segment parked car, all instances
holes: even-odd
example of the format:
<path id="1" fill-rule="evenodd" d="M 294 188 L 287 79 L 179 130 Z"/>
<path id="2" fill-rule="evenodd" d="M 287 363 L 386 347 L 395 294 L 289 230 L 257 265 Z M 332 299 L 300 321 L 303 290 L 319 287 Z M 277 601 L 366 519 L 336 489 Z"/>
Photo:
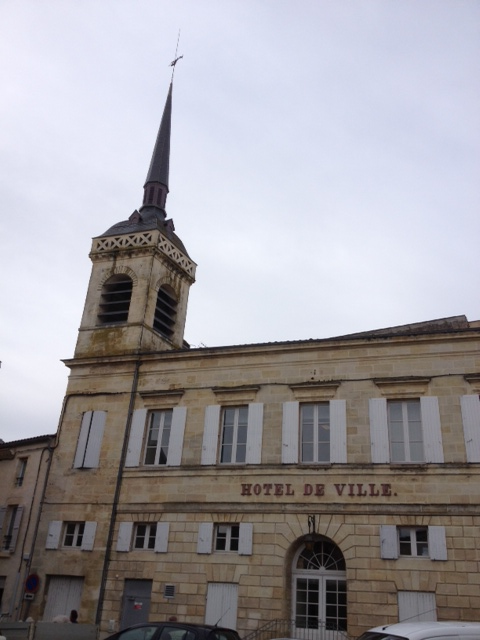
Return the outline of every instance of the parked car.
<path id="1" fill-rule="evenodd" d="M 106 638 L 106 640 L 240 640 L 240 637 L 235 630 L 204 624 L 196 624 L 172 622 L 150 622 L 135 625 L 122 630 Z"/>
<path id="2" fill-rule="evenodd" d="M 480 622 L 455 622 L 402 622 L 374 628 L 362 634 L 357 640 L 469 640 L 480 640 Z"/>

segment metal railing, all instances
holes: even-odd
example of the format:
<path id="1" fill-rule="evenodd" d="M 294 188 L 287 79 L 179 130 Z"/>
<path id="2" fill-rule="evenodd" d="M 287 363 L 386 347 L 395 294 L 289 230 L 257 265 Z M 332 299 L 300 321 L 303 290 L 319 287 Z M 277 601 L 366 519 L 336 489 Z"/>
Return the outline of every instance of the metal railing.
<path id="1" fill-rule="evenodd" d="M 316 628 L 298 628 L 294 620 L 288 620 L 276 619 L 268 622 L 258 629 L 244 636 L 244 640 L 271 640 L 279 638 L 285 639 L 306 640 L 351 640 L 347 632 L 343 630 L 334 628 L 330 625 L 320 621 L 319 620 Z"/>

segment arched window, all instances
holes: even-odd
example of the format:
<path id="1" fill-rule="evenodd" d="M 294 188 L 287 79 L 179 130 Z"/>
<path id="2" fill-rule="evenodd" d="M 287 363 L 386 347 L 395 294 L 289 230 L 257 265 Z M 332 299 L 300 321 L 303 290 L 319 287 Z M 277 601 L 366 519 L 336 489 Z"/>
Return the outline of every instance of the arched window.
<path id="1" fill-rule="evenodd" d="M 102 289 L 98 316 L 99 324 L 119 323 L 128 321 L 128 315 L 132 292 L 132 281 L 130 277 L 124 274 L 119 274 L 113 276 L 107 280 Z"/>
<path id="2" fill-rule="evenodd" d="M 160 287 L 158 292 L 154 318 L 154 328 L 160 333 L 169 339 L 173 335 L 176 318 L 177 308 L 178 302 L 172 289 L 166 285 Z"/>
<path id="3" fill-rule="evenodd" d="M 334 632 L 346 631 L 347 627 L 346 576 L 346 566 L 342 552 L 331 540 L 318 538 L 314 541 L 306 543 L 296 555 L 293 566 L 293 616 L 295 621 L 296 637 L 303 637 L 307 630 L 317 629 L 321 638 L 329 638 L 332 631 L 332 637 L 338 638 Z M 309 631 L 308 638 L 317 637 Z"/>

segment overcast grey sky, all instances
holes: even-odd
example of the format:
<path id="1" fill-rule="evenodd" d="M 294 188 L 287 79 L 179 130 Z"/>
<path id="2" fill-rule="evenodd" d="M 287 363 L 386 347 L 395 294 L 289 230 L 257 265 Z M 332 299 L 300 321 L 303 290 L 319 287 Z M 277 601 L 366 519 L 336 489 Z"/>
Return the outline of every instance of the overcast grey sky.
<path id="1" fill-rule="evenodd" d="M 197 281 L 191 290 L 185 337 L 193 347 L 319 338 L 461 314 L 480 320 L 479 272 L 480 206 L 480 1 L 471 0 L 0 0 L 0 198 L 1 210 L 0 439 L 9 440 L 56 432 L 68 371 L 60 359 L 72 357 L 90 272 L 90 239 L 129 215 L 141 204 L 142 190 L 166 96 L 179 28 L 181 59 L 174 80 L 170 183 L 167 211 L 197 267 Z"/>

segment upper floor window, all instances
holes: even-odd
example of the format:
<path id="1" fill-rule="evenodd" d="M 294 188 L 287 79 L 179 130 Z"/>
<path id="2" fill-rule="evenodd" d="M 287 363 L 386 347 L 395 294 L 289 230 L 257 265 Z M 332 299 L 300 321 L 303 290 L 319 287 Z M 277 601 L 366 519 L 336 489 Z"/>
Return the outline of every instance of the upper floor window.
<path id="1" fill-rule="evenodd" d="M 163 285 L 158 292 L 153 324 L 155 329 L 165 337 L 170 338 L 174 332 L 178 303 L 174 291 L 166 285 Z"/>
<path id="2" fill-rule="evenodd" d="M 372 463 L 443 463 L 444 459 L 438 398 L 431 396 L 423 396 L 418 399 L 390 400 L 383 398 L 373 398 L 369 399 Z"/>
<path id="3" fill-rule="evenodd" d="M 422 424 L 419 400 L 389 400 L 387 403 L 388 417 L 388 425 L 391 459 L 392 462 L 421 462 L 425 461 L 423 442 Z"/>
<path id="4" fill-rule="evenodd" d="M 49 524 L 46 542 L 46 549 L 58 549 L 61 543 L 65 548 L 72 548 L 79 549 L 83 551 L 89 551 L 93 550 L 97 524 L 95 521 L 72 521 L 68 522 L 58 521 L 51 521 Z"/>
<path id="5" fill-rule="evenodd" d="M 246 459 L 247 434 L 248 424 L 248 406 L 230 407 L 223 409 L 222 430 L 220 453 L 220 463 L 245 463 Z"/>
<path id="6" fill-rule="evenodd" d="M 305 404 L 300 406 L 301 438 L 301 461 L 307 463 L 314 462 L 330 462 L 330 407 L 328 402 L 318 404 Z"/>
<path id="7" fill-rule="evenodd" d="M 325 402 L 301 404 L 297 401 L 285 402 L 283 406 L 282 439 L 282 464 L 306 463 L 310 464 L 347 463 L 346 400 L 340 399 Z"/>
<path id="8" fill-rule="evenodd" d="M 202 450 L 201 464 L 208 465 L 219 463 L 224 464 L 261 464 L 263 422 L 263 403 L 251 403 L 243 406 L 222 407 L 218 405 L 207 406 L 205 412 L 205 420 Z"/>
<path id="9" fill-rule="evenodd" d="M 145 465 L 167 465 L 169 444 L 172 425 L 173 409 L 164 411 L 155 411 L 150 414 L 149 421 L 148 432 L 145 449 Z"/>
<path id="10" fill-rule="evenodd" d="M 130 277 L 124 274 L 116 274 L 108 279 L 103 286 L 101 294 L 98 317 L 99 324 L 105 324 L 127 322 L 132 292 L 133 283 Z"/>
<path id="11" fill-rule="evenodd" d="M 18 505 L 11 505 L 11 506 L 0 508 L 0 531 L 2 532 L 1 549 L 8 552 L 13 553 L 15 549 L 19 531 L 23 511 L 23 507 Z"/>
<path id="12" fill-rule="evenodd" d="M 85 522 L 70 522 L 65 524 L 64 537 L 63 542 L 63 546 L 68 547 L 82 547 L 83 538 L 85 527 Z"/>
<path id="13" fill-rule="evenodd" d="M 16 480 L 15 482 L 16 486 L 22 486 L 24 481 L 26 470 L 28 459 L 29 458 L 20 458 L 18 461 Z"/>
<path id="14" fill-rule="evenodd" d="M 181 461 L 187 410 L 183 405 L 171 409 L 149 412 L 145 409 L 138 409 L 134 411 L 132 421 L 125 463 L 125 467 L 135 467 L 141 464 L 150 465 L 179 466 Z"/>

